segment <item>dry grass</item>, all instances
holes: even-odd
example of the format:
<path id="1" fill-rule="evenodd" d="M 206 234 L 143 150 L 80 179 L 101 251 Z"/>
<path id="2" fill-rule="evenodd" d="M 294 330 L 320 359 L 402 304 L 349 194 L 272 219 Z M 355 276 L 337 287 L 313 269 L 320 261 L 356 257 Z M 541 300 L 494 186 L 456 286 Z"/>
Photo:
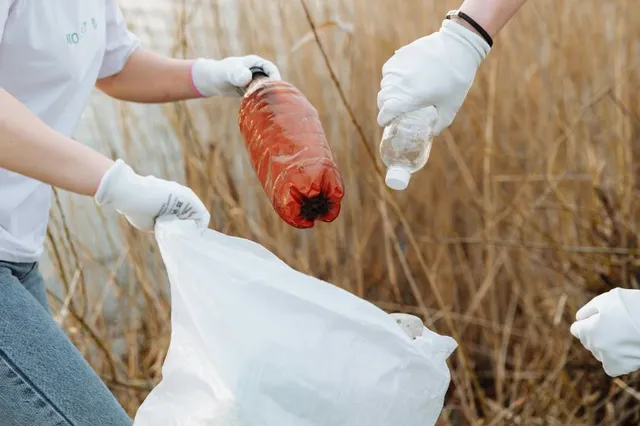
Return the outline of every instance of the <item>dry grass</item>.
<path id="1" fill-rule="evenodd" d="M 638 92 L 640 88 L 640 15 L 634 2 L 623 0 L 614 2 L 537 0 L 529 3 L 499 37 L 453 126 L 436 140 L 427 168 L 417 175 L 405 193 L 389 193 L 382 183 L 376 151 L 381 132 L 375 122 L 380 69 L 395 48 L 436 29 L 445 12 L 457 6 L 457 1 L 339 1 L 309 2 L 309 18 L 317 25 L 316 40 L 301 0 L 238 1 L 239 38 L 232 38 L 215 1 L 175 3 L 175 56 L 259 54 L 278 61 L 285 78 L 300 88 L 318 109 L 347 186 L 342 215 L 336 222 L 307 231 L 294 230 L 279 220 L 267 202 L 251 169 L 237 127 L 237 101 L 214 99 L 163 106 L 166 122 L 160 130 L 180 142 L 182 162 L 169 154 L 161 160 L 165 176 L 186 180 L 212 210 L 215 229 L 261 242 L 295 268 L 343 287 L 389 310 L 417 313 L 437 332 L 454 336 L 461 346 L 450 359 L 453 379 L 441 425 L 561 425 L 640 424 L 639 376 L 612 380 L 568 332 L 576 310 L 593 296 L 617 286 L 637 287 L 640 274 L 638 234 L 640 126 Z M 119 232 L 96 224 L 95 239 L 113 241 L 117 257 L 107 264 L 95 260 L 73 234 L 73 220 L 55 208 L 48 247 L 69 298 L 52 302 L 57 311 L 64 305 L 64 327 L 132 415 L 158 377 L 170 334 L 169 299 L 163 266 L 152 237 L 132 231 L 123 221 Z M 120 105 L 122 134 L 127 141 L 125 155 L 134 165 L 156 139 L 141 126 L 149 109 Z M 196 18 L 209 28 L 205 34 L 188 26 Z M 101 282 L 84 276 L 88 269 L 101 270 Z"/>

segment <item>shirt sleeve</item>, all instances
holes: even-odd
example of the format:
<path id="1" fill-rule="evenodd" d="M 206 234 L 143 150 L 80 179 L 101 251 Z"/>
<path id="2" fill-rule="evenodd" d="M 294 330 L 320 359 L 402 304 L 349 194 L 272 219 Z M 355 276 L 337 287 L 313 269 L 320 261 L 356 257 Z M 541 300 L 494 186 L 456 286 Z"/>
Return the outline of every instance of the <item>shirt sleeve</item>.
<path id="1" fill-rule="evenodd" d="M 106 49 L 102 64 L 99 73 L 98 78 L 105 78 L 114 75 L 121 71 L 130 56 L 140 45 L 140 39 L 128 29 L 121 10 L 118 4 L 118 0 L 106 0 Z"/>
<path id="2" fill-rule="evenodd" d="M 7 19 L 15 1 L 16 0 L 0 0 L 0 44 L 2 40 Z"/>

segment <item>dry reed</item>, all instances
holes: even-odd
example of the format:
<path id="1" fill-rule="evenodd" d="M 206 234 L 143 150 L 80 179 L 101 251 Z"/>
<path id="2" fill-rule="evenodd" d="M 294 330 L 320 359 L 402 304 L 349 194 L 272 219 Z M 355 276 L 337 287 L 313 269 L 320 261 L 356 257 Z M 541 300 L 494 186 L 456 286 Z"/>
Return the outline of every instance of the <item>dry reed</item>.
<path id="1" fill-rule="evenodd" d="M 251 169 L 237 127 L 236 100 L 212 99 L 161 106 L 165 122 L 151 132 L 144 124 L 151 108 L 118 104 L 121 135 L 126 140 L 121 152 L 132 164 L 143 160 L 160 134 L 179 142 L 179 150 L 158 156 L 159 173 L 188 183 L 212 209 L 214 229 L 260 242 L 295 268 L 345 288 L 387 310 L 416 313 L 435 331 L 456 337 L 460 346 L 451 359 L 452 381 L 440 425 L 559 425 L 640 424 L 637 374 L 615 381 L 605 376 L 600 365 L 568 332 L 576 310 L 594 296 L 617 286 L 638 287 L 640 260 L 638 253 L 638 155 L 640 151 L 640 104 L 635 97 L 640 87 L 640 14 L 632 1 L 600 2 L 539 0 L 530 2 L 499 36 L 453 126 L 436 139 L 427 168 L 414 177 L 408 191 L 393 194 L 383 187 L 376 151 L 381 132 L 375 122 L 380 68 L 396 47 L 435 30 L 446 11 L 457 6 L 455 1 L 260 1 L 238 1 L 236 18 L 223 14 L 221 1 L 174 1 L 172 54 L 178 56 L 259 54 L 277 61 L 285 78 L 301 89 L 318 109 L 347 186 L 341 218 L 305 232 L 289 228 L 272 212 Z M 105 217 L 96 219 L 91 238 L 106 242 L 115 254 L 108 262 L 97 258 L 74 230 L 74 217 L 97 213 L 59 205 L 54 208 L 47 247 L 64 292 L 52 296 L 52 305 L 68 333 L 131 415 L 158 379 L 170 335 L 170 300 L 163 265 L 152 236 L 139 234 L 121 220 L 119 229 L 107 228 Z M 230 36 L 230 21 L 238 25 L 239 36 Z M 197 19 L 206 30 L 192 27 Z"/>

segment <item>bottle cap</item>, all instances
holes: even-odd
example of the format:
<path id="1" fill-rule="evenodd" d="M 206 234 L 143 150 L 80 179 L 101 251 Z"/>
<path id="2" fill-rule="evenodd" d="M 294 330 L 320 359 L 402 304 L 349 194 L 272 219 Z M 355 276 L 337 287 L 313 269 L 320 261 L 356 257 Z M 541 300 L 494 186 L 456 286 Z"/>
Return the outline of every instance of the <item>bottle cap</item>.
<path id="1" fill-rule="evenodd" d="M 387 171 L 385 181 L 386 185 L 390 188 L 396 190 L 402 190 L 406 189 L 411 178 L 411 174 L 405 169 L 397 167 L 390 167 Z"/>

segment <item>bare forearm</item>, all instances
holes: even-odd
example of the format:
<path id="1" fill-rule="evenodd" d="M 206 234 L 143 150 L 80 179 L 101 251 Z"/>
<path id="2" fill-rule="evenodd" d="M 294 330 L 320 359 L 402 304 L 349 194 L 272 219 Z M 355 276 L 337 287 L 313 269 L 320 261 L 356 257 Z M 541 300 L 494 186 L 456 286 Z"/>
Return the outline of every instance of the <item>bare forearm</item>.
<path id="1" fill-rule="evenodd" d="M 133 53 L 120 73 L 104 79 L 98 80 L 96 87 L 111 97 L 121 100 L 142 103 L 163 103 L 197 98 L 201 97 L 193 86 L 190 73 L 193 60 L 171 58 L 142 49 L 138 49 Z"/>
<path id="2" fill-rule="evenodd" d="M 524 4 L 528 0 L 465 0 L 459 9 L 474 19 L 479 24 L 494 38 Z"/>
<path id="3" fill-rule="evenodd" d="M 84 195 L 94 195 L 104 174 L 113 163 L 112 160 L 84 145 L 53 130 L 32 113 L 22 104 L 7 92 L 0 89 L 0 167 L 35 179 L 65 190 Z"/>

